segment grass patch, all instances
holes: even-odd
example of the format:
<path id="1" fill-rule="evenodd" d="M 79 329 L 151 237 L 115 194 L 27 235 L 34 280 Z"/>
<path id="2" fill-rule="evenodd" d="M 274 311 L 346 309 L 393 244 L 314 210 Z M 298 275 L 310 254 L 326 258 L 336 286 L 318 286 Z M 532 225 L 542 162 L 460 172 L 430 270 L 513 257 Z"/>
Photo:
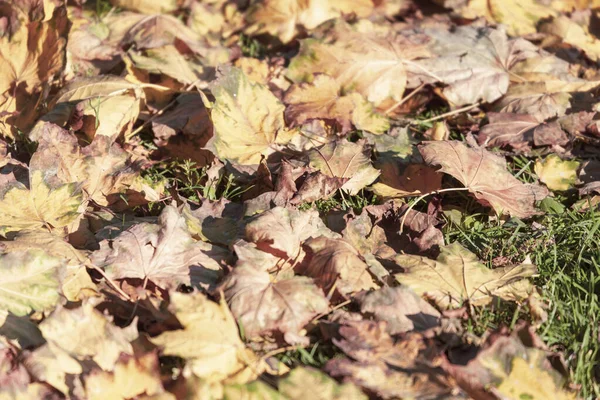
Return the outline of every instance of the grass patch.
<path id="1" fill-rule="evenodd" d="M 535 224 L 523 222 L 517 219 L 512 219 L 503 224 L 492 222 L 485 216 L 470 216 L 457 223 L 456 219 L 449 220 L 444 229 L 445 238 L 448 243 L 457 241 L 476 254 L 491 266 L 499 261 L 521 262 L 528 254 L 539 269 L 539 275 L 535 281 L 548 305 L 548 319 L 538 330 L 539 335 L 554 350 L 563 351 L 573 380 L 581 386 L 581 396 L 590 399 L 600 395 L 600 387 L 597 382 L 599 359 L 598 325 L 600 278 L 600 210 L 580 213 L 567 209 L 562 214 L 549 214 L 537 220 Z M 481 308 L 476 318 L 467 322 L 470 331 L 479 334 L 488 329 L 494 329 L 503 324 L 511 326 L 519 318 L 528 318 L 525 312 L 507 304 L 497 304 L 493 307 Z"/>

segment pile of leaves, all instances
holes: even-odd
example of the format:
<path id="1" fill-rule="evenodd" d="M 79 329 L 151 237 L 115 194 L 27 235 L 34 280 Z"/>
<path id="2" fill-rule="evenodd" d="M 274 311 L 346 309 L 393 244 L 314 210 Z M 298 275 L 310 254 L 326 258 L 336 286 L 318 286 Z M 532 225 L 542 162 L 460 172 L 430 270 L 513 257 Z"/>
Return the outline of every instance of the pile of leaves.
<path id="1" fill-rule="evenodd" d="M 547 318 L 542 290 L 531 282 L 538 272 L 524 251 L 519 260 L 495 260 L 493 268 L 458 243 L 446 243 L 441 230 L 448 219 L 463 217 L 465 199 L 472 198 L 490 221 L 536 223 L 534 218 L 557 206 L 556 196 L 569 195 L 573 209 L 583 212 L 600 204 L 599 36 L 600 2 L 593 0 L 439 0 L 117 0 L 107 1 L 0 0 L 0 397 L 26 399 L 551 399 L 577 398 L 565 357 L 542 343 L 535 331 Z M 465 329 L 479 309 L 509 303 L 523 310 L 520 322 L 478 336 Z M 536 180 L 525 182 L 511 166 L 515 155 L 535 163 Z M 322 359 L 310 365 L 286 356 L 300 353 L 313 361 L 317 350 Z"/>

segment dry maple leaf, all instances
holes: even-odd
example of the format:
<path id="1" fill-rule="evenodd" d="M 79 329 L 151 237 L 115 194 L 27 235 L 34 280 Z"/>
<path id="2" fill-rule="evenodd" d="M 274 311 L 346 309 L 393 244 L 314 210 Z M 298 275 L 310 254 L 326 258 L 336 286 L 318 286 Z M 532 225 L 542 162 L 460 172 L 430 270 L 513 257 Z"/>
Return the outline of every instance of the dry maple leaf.
<path id="1" fill-rule="evenodd" d="M 214 135 L 207 146 L 220 158 L 241 164 L 259 164 L 262 156 L 270 154 L 277 149 L 277 145 L 286 143 L 290 138 L 285 135 L 286 131 L 284 120 L 284 106 L 270 91 L 267 87 L 249 80 L 241 70 L 231 67 L 223 70 L 221 76 L 211 84 L 211 91 L 216 99 L 211 112 L 211 118 L 214 125 Z"/>
<path id="2" fill-rule="evenodd" d="M 8 311 L 18 316 L 28 314 L 33 311 L 44 311 L 52 309 L 60 302 L 60 280 L 65 269 L 65 263 L 60 258 L 54 257 L 39 249 L 14 250 L 0 255 L 0 309 Z"/>
<path id="3" fill-rule="evenodd" d="M 111 143 L 120 137 L 130 138 L 133 126 L 139 115 L 141 108 L 145 103 L 145 96 L 141 86 L 114 75 L 105 75 L 77 79 L 64 86 L 61 90 L 52 100 L 49 105 L 50 112 L 43 117 L 42 121 L 52 122 L 62 127 L 70 123 L 73 130 L 83 132 L 90 141 L 96 136 L 106 136 L 111 139 Z M 43 122 L 39 122 L 29 135 L 33 140 L 37 140 L 43 135 L 39 130 L 43 128 Z"/>
<path id="4" fill-rule="evenodd" d="M 362 290 L 368 290 L 378 288 L 368 270 L 367 264 L 361 259 L 357 250 L 353 248 L 351 244 L 342 239 L 330 239 L 322 236 L 307 240 L 304 244 L 308 254 L 302 265 L 296 268 L 300 273 L 314 278 L 316 284 L 328 294 L 334 288 L 341 296 L 345 297 Z"/>
<path id="5" fill-rule="evenodd" d="M 442 172 L 449 174 L 461 182 L 478 199 L 485 204 L 490 204 L 498 214 L 508 213 L 513 216 L 523 218 L 530 217 L 539 213 L 534 207 L 535 202 L 541 200 L 547 196 L 547 190 L 538 185 L 522 183 L 507 170 L 505 159 L 482 148 L 469 148 L 461 142 L 455 141 L 445 141 L 441 142 L 428 142 L 420 146 L 419 149 L 426 163 L 431 165 L 440 166 Z"/>
<path id="6" fill-rule="evenodd" d="M 66 38 L 69 26 L 65 2 L 49 0 L 34 1 L 24 0 L 17 0 L 2 3 L 2 35 L 0 35 L 0 102 L 0 135 L 14 138 L 18 128 L 24 132 L 35 120 L 38 102 L 44 96 L 43 85 L 48 83 L 54 76 L 62 70 L 65 62 L 65 55 Z"/>
<path id="7" fill-rule="evenodd" d="M 111 143 L 108 137 L 102 136 L 95 137 L 91 144 L 85 147 L 80 147 L 75 136 L 69 132 L 51 123 L 47 123 L 41 127 L 44 136 L 40 137 L 38 148 L 35 154 L 38 169 L 55 172 L 57 183 L 64 183 L 75 182 L 79 183 L 85 201 L 91 201 L 102 206 L 108 205 L 107 196 L 124 192 L 134 181 L 139 174 L 135 174 L 140 168 L 131 160 L 131 156 L 127 153 L 116 143 Z M 46 181 L 53 180 L 52 173 L 46 173 Z"/>
<path id="8" fill-rule="evenodd" d="M 293 85 L 285 94 L 284 101 L 287 106 L 285 113 L 286 119 L 298 125 L 312 119 L 322 119 L 326 121 L 335 121 L 341 128 L 340 133 L 345 134 L 353 127 L 378 134 L 382 134 L 389 129 L 389 123 L 385 117 L 376 113 L 371 104 L 364 99 L 358 92 L 342 93 L 340 84 L 334 78 L 319 73 L 311 83 L 302 83 Z"/>
<path id="9" fill-rule="evenodd" d="M 370 156 L 370 150 L 363 141 L 355 143 L 344 140 L 339 140 L 317 148 L 312 149 L 308 152 L 309 162 L 310 166 L 318 170 L 327 176 L 346 180 L 340 188 L 355 196 L 361 189 L 370 184 L 379 176 L 380 172 L 371 165 Z"/>
<path id="10" fill-rule="evenodd" d="M 92 370 L 85 378 L 84 384 L 87 398 L 91 400 L 117 399 L 122 400 L 134 398 L 141 395 L 153 396 L 164 392 L 160 374 L 158 358 L 155 353 L 148 353 L 137 357 L 126 355 L 120 357 L 115 366 L 113 371 L 109 372 L 101 370 Z"/>
<path id="11" fill-rule="evenodd" d="M 409 287 L 417 293 L 436 303 L 441 308 L 458 308 L 465 302 L 475 306 L 489 304 L 494 296 L 507 300 L 524 300 L 535 289 L 526 278 L 534 276 L 537 271 L 535 266 L 527 263 L 495 269 L 489 269 L 479 261 L 476 256 L 457 243 L 442 247 L 441 252 L 436 261 L 421 256 L 405 255 L 397 255 L 392 259 L 406 271 L 395 275 L 398 282 Z"/>
<path id="12" fill-rule="evenodd" d="M 554 117 L 561 117 L 565 115 L 568 109 L 572 109 L 589 108 L 590 112 L 596 102 L 594 95 L 588 92 L 600 86 L 599 81 L 589 81 L 573 78 L 563 80 L 554 78 L 539 82 L 525 82 L 511 85 L 504 97 L 494 104 L 494 110 L 505 113 L 527 114 L 535 118 L 539 123 Z"/>
<path id="13" fill-rule="evenodd" d="M 175 288 L 181 284 L 205 287 L 209 287 L 215 283 L 222 271 L 219 262 L 229 253 L 205 242 L 196 242 L 191 236 L 187 228 L 185 220 L 174 206 L 167 206 L 161 214 L 158 220 L 158 224 L 144 223 L 135 224 L 130 228 L 121 233 L 114 240 L 105 240 L 100 243 L 100 249 L 92 253 L 92 262 L 99 267 L 104 268 L 109 276 L 114 279 L 137 278 L 143 280 L 148 280 L 163 288 Z"/>
<path id="14" fill-rule="evenodd" d="M 590 17 L 582 25 L 580 21 L 574 20 L 565 15 L 558 15 L 551 20 L 541 23 L 538 31 L 554 35 L 559 39 L 561 43 L 565 43 L 582 49 L 587 57 L 594 61 L 598 61 L 600 57 L 600 42 L 595 33 L 589 32 L 594 30 L 595 26 Z"/>
<path id="15" fill-rule="evenodd" d="M 81 213 L 80 208 L 82 203 L 81 194 L 76 184 L 72 183 L 65 184 L 52 188 L 44 180 L 42 170 L 31 170 L 30 175 L 29 188 L 17 181 L 13 181 L 0 190 L 0 234 L 5 235 L 9 232 L 25 230 L 42 229 L 44 228 L 52 232 L 65 227 L 80 217 Z"/>
<path id="16" fill-rule="evenodd" d="M 246 29 L 247 33 L 253 34 L 268 33 L 279 38 L 284 43 L 291 42 L 301 29 L 312 30 L 327 20 L 338 17 L 343 14 L 350 14 L 354 13 L 360 17 L 367 17 L 372 11 L 374 7 L 372 0 L 355 0 L 351 1 L 343 0 L 261 0 L 254 3 L 246 15 L 246 19 L 251 25 Z"/>
<path id="17" fill-rule="evenodd" d="M 246 224 L 245 232 L 245 236 L 248 241 L 255 243 L 260 250 L 270 253 L 280 258 L 292 260 L 298 259 L 301 254 L 301 243 L 311 237 L 317 237 L 323 235 L 329 237 L 339 237 L 339 235 L 329 230 L 319 216 L 317 210 L 302 211 L 280 207 L 276 207 L 257 216 Z"/>
<path id="18" fill-rule="evenodd" d="M 426 36 L 414 34 L 405 36 L 391 32 L 383 34 L 376 31 L 360 32 L 339 19 L 321 26 L 318 31 L 313 33 L 313 38 L 302 40 L 299 54 L 292 59 L 287 74 L 294 82 L 311 81 L 313 74 L 324 73 L 334 78 L 344 91 L 349 90 L 358 92 L 376 106 L 390 98 L 400 102 L 407 86 L 407 66 L 414 63 L 410 60 L 431 55 L 423 44 L 428 40 Z"/>
<path id="19" fill-rule="evenodd" d="M 187 360 L 185 369 L 197 376 L 210 382 L 219 382 L 227 378 L 233 379 L 234 375 L 237 382 L 244 383 L 261 374 L 262 364 L 250 350 L 246 349 L 239 336 L 237 325 L 225 303 L 218 304 L 209 300 L 202 293 L 185 294 L 171 291 L 169 309 L 177 318 L 184 329 L 166 331 L 150 339 L 153 343 L 161 348 L 161 353 L 165 355 L 181 357 Z"/>
<path id="20" fill-rule="evenodd" d="M 570 141 L 557 122 L 540 123 L 537 119 L 532 116 L 523 114 L 501 113 L 488 112 L 487 116 L 490 124 L 484 126 L 480 131 L 478 138 L 479 143 L 487 147 L 502 146 L 509 146 L 517 150 L 525 151 L 529 150 L 532 144 L 536 146 L 553 145 L 564 145 Z"/>
<path id="21" fill-rule="evenodd" d="M 134 322 L 126 328 L 120 328 L 113 324 L 111 319 L 95 309 L 91 303 L 87 302 L 78 308 L 70 309 L 59 307 L 46 319 L 38 326 L 49 344 L 60 349 L 71 357 L 80 361 L 93 360 L 104 370 L 108 371 L 112 370 L 121 353 L 133 355 L 133 349 L 130 343 L 138 337 L 137 324 Z"/>
<path id="22" fill-rule="evenodd" d="M 360 307 L 361 313 L 373 316 L 376 321 L 387 321 L 387 331 L 390 335 L 394 335 L 415 330 L 422 331 L 439 326 L 441 315 L 436 309 L 407 287 L 402 286 L 400 287 L 383 287 L 377 291 L 371 292 L 359 298 Z"/>
<path id="23" fill-rule="evenodd" d="M 435 191 L 441 189 L 442 179 L 442 174 L 428 166 L 421 164 L 414 164 L 404 165 L 400 164 L 395 160 L 379 163 L 377 165 L 381 172 L 378 182 L 372 185 L 370 189 L 379 196 L 386 199 L 418 195 Z"/>
<path id="24" fill-rule="evenodd" d="M 225 279 L 220 287 L 224 294 L 233 314 L 242 328 L 246 337 L 250 339 L 271 333 L 282 333 L 287 342 L 294 343 L 305 340 L 301 335 L 301 331 L 310 320 L 317 315 L 328 311 L 329 303 L 325 297 L 322 290 L 316 286 L 311 278 L 297 276 L 288 279 L 274 280 L 268 273 L 261 270 L 252 265 L 247 264 L 236 267 Z"/>
<path id="25" fill-rule="evenodd" d="M 562 366 L 554 370 L 556 364 L 549 360 L 547 350 L 531 347 L 542 341 L 536 336 L 530 337 L 529 333 L 521 336 L 526 330 L 517 326 L 511 336 L 505 336 L 500 333 L 492 333 L 475 357 L 470 356 L 468 362 L 452 364 L 445 359 L 442 367 L 456 379 L 461 388 L 474 398 L 489 398 L 491 393 L 495 398 L 540 400 L 544 399 L 573 400 L 577 398 L 576 394 L 563 389 L 564 378 L 560 372 Z"/>
<path id="26" fill-rule="evenodd" d="M 434 345 L 418 334 L 407 335 L 396 342 L 386 331 L 386 323 L 371 321 L 348 321 L 340 327 L 337 337 L 333 339 L 334 344 L 351 358 L 334 358 L 327 363 L 325 370 L 331 375 L 346 382 L 351 382 L 385 399 L 411 398 L 452 399 L 465 398 L 456 389 L 451 378 L 440 368 L 435 367 L 440 361 Z"/>
<path id="27" fill-rule="evenodd" d="M 508 89 L 510 81 L 510 71 L 518 62 L 537 55 L 538 48 L 531 43 L 519 38 L 509 40 L 503 28 L 494 29 L 487 27 L 461 26 L 450 32 L 446 30 L 430 29 L 425 31 L 434 41 L 427 47 L 435 57 L 414 61 L 423 70 L 420 72 L 413 68 L 413 73 L 418 73 L 424 82 L 431 82 L 440 81 L 448 86 L 443 90 L 443 94 L 450 103 L 456 106 L 474 103 L 478 101 L 493 102 L 505 94 Z"/>

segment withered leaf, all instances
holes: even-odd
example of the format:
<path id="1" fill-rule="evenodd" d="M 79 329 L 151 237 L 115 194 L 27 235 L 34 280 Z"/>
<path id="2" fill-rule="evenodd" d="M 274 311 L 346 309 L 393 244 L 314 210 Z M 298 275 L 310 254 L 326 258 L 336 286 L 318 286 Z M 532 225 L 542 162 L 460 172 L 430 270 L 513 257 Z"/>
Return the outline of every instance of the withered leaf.
<path id="1" fill-rule="evenodd" d="M 557 122 L 540 123 L 535 117 L 525 114 L 503 113 L 495 113 L 491 112 L 487 114 L 489 123 L 481 129 L 478 138 L 479 143 L 487 147 L 500 146 L 509 146 L 517 150 L 528 150 L 531 145 L 539 146 L 548 145 L 564 145 L 570 141 Z"/>
<path id="2" fill-rule="evenodd" d="M 440 166 L 442 171 L 458 179 L 478 199 L 485 204 L 490 204 L 498 214 L 506 213 L 517 217 L 526 218 L 538 214 L 534 206 L 536 201 L 542 200 L 547 194 L 547 190 L 537 185 L 520 183 L 507 169 L 505 159 L 484 149 L 469 148 L 461 142 L 455 141 L 445 141 L 441 142 L 428 142 L 420 146 L 419 149 L 426 163 L 431 165 Z"/>
<path id="3" fill-rule="evenodd" d="M 373 289 L 377 287 L 369 273 L 367 265 L 360 257 L 358 251 L 349 243 L 342 239 L 330 239 L 323 236 L 307 240 L 304 245 L 309 250 L 307 258 L 298 268 L 300 273 L 315 278 L 315 283 L 328 294 L 334 288 L 343 298 L 359 291 Z"/>
<path id="4" fill-rule="evenodd" d="M 345 140 L 341 140 L 324 145 L 322 147 L 311 149 L 308 153 L 311 167 L 317 169 L 327 176 L 348 180 L 340 188 L 353 195 L 357 194 L 360 190 L 371 183 L 379 176 L 380 172 L 371 165 L 370 156 L 370 149 L 366 147 L 364 141 L 354 143 Z"/>
<path id="5" fill-rule="evenodd" d="M 158 224 L 146 223 L 136 224 L 121 233 L 113 240 L 105 240 L 100 243 L 100 249 L 92 253 L 92 262 L 98 266 L 104 268 L 109 276 L 114 279 L 137 278 L 143 280 L 148 280 L 164 288 L 175 288 L 181 284 L 192 285 L 207 288 L 214 285 L 220 274 L 221 267 L 218 261 L 226 257 L 227 252 L 204 242 L 196 242 L 190 235 L 184 218 L 174 206 L 167 206 L 161 214 L 158 220 Z"/>
<path id="6" fill-rule="evenodd" d="M 457 243 L 453 243 L 442 248 L 441 252 L 436 261 L 424 257 L 409 255 L 397 255 L 392 259 L 406 271 L 395 275 L 396 279 L 402 284 L 408 286 L 418 294 L 424 296 L 443 308 L 459 308 L 465 301 L 474 306 L 489 304 L 494 296 L 507 300 L 524 300 L 534 290 L 532 284 L 526 279 L 537 273 L 536 267 L 529 263 L 499 268 L 491 270 L 481 263 L 476 256 Z"/>
<path id="7" fill-rule="evenodd" d="M 301 331 L 312 318 L 319 314 L 327 312 L 329 304 L 321 289 L 314 284 L 311 278 L 298 276 L 287 279 L 273 281 L 270 275 L 249 265 L 244 265 L 235 268 L 224 280 L 221 287 L 233 314 L 242 328 L 246 337 L 250 339 L 273 333 L 282 333 L 288 342 L 295 343 L 302 340 Z"/>

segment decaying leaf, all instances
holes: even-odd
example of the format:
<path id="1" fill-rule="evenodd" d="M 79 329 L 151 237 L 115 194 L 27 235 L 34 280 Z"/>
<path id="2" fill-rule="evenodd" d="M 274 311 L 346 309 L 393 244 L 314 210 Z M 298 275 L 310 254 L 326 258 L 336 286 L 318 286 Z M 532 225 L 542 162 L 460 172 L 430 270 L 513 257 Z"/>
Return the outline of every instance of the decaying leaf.
<path id="1" fill-rule="evenodd" d="M 43 89 L 50 84 L 51 79 L 64 68 L 66 55 L 65 51 L 69 22 L 67 17 L 66 2 L 62 1 L 45 0 L 37 1 L 18 0 L 2 3 L 2 24 L 0 30 L 0 107 L 0 135 L 10 138 L 15 138 L 18 130 L 28 130 L 34 122 L 38 112 L 38 102 L 44 99 L 47 94 Z"/>
<path id="2" fill-rule="evenodd" d="M 361 308 L 361 312 L 370 315 L 374 316 L 377 321 L 387 321 L 387 331 L 392 335 L 412 331 L 422 331 L 439 325 L 439 321 L 441 316 L 439 312 L 410 289 L 406 287 L 402 286 L 400 287 L 384 287 L 376 291 L 367 294 L 360 299 Z"/>
<path id="3" fill-rule="evenodd" d="M 133 355 L 133 349 L 130 343 L 139 336 L 135 322 L 126 328 L 120 328 L 113 324 L 111 318 L 107 317 L 97 310 L 89 302 L 71 310 L 60 306 L 44 321 L 39 326 L 43 336 L 51 346 L 56 347 L 69 356 L 80 361 L 93 360 L 105 371 L 113 370 L 115 363 L 122 353 Z"/>
<path id="4" fill-rule="evenodd" d="M 474 306 L 489 304 L 494 296 L 505 300 L 522 301 L 534 290 L 532 284 L 526 279 L 534 275 L 537 271 L 534 265 L 527 263 L 490 270 L 478 260 L 476 256 L 456 242 L 442 248 L 441 252 L 436 261 L 424 257 L 409 255 L 396 255 L 393 259 L 405 272 L 394 275 L 399 282 L 409 287 L 418 294 L 424 296 L 444 308 L 459 308 L 465 301 Z"/>
<path id="5" fill-rule="evenodd" d="M 532 144 L 536 146 L 551 145 L 565 145 L 570 141 L 557 121 L 546 123 L 540 123 L 535 117 L 524 114 L 500 113 L 494 113 L 490 112 L 488 115 L 489 124 L 484 126 L 481 130 L 478 137 L 479 143 L 487 147 L 502 146 L 509 146 L 517 150 L 527 151 Z"/>
<path id="6" fill-rule="evenodd" d="M 287 120 L 296 124 L 301 124 L 312 119 L 321 119 L 327 121 L 334 121 L 339 125 L 341 133 L 346 133 L 353 127 L 378 134 L 382 134 L 389 129 L 389 124 L 386 118 L 374 111 L 372 105 L 363 98 L 361 94 L 355 92 L 342 94 L 340 84 L 332 77 L 325 75 L 317 75 L 313 82 L 293 85 L 286 93 L 284 101 L 287 105 L 285 113 Z"/>
<path id="7" fill-rule="evenodd" d="M 38 229 L 45 229 L 52 232 L 58 232 L 81 216 L 80 206 L 82 202 L 80 190 L 75 183 L 68 183 L 52 188 L 44 181 L 42 170 L 35 170 L 30 172 L 29 188 L 17 181 L 12 182 L 0 190 L 0 234 L 5 235 L 9 232 Z"/>
<path id="8" fill-rule="evenodd" d="M 304 245 L 309 250 L 307 259 L 303 260 L 305 265 L 299 267 L 302 274 L 313 277 L 316 284 L 327 293 L 334 289 L 344 297 L 362 290 L 367 290 L 377 288 L 368 270 L 367 264 L 361 259 L 357 250 L 353 246 L 343 239 L 330 239 L 322 236 L 307 240 Z"/>
<path id="9" fill-rule="evenodd" d="M 435 40 L 427 47 L 436 57 L 416 61 L 421 68 L 419 73 L 423 81 L 428 82 L 440 81 L 448 86 L 443 90 L 443 94 L 451 104 L 458 106 L 474 103 L 478 101 L 492 102 L 500 98 L 508 90 L 510 79 L 509 71 L 516 63 L 536 55 L 537 49 L 534 45 L 520 38 L 509 40 L 503 28 L 494 29 L 486 27 L 479 28 L 470 26 L 463 26 L 451 32 L 444 30 L 426 30 L 427 34 Z"/>
<path id="10" fill-rule="evenodd" d="M 453 141 L 446 141 L 442 142 L 428 142 L 420 146 L 419 150 L 427 164 L 441 166 L 440 170 L 459 180 L 463 185 L 481 201 L 492 206 L 498 214 L 507 213 L 514 216 L 524 218 L 530 217 L 538 213 L 534 207 L 535 202 L 543 199 L 548 194 L 545 189 L 537 185 L 520 183 L 507 169 L 506 161 L 501 157 L 495 155 L 484 149 L 469 148 L 461 142 Z"/>
<path id="11" fill-rule="evenodd" d="M 160 215 L 158 224 L 144 223 L 137 224 L 126 230 L 113 240 L 105 240 L 101 242 L 99 250 L 92 254 L 92 262 L 98 266 L 106 269 L 108 275 L 114 279 L 138 278 L 143 281 L 148 280 L 164 288 L 174 288 L 181 284 L 206 287 L 214 285 L 220 274 L 221 268 L 217 260 L 223 258 L 227 253 L 207 243 L 194 241 L 189 233 L 185 220 L 173 206 L 167 206 Z"/>
<path id="12" fill-rule="evenodd" d="M 288 76 L 295 82 L 310 81 L 314 74 L 323 73 L 333 77 L 344 90 L 353 90 L 363 95 L 368 101 L 378 105 L 389 98 L 400 102 L 407 86 L 407 65 L 412 65 L 411 60 L 421 57 L 425 57 L 430 54 L 423 44 L 429 39 L 423 35 L 405 36 L 391 33 L 367 32 L 359 32 L 344 22 L 338 20 L 322 26 L 314 35 L 317 39 L 306 39 L 301 42 L 300 52 L 292 61 L 289 68 Z"/>
<path id="13" fill-rule="evenodd" d="M 225 279 L 221 287 L 233 314 L 238 321 L 246 337 L 250 339 L 271 333 L 280 333 L 285 335 L 286 341 L 293 343 L 300 341 L 301 331 L 308 322 L 316 315 L 327 312 L 329 304 L 321 289 L 314 284 L 311 278 L 297 276 L 287 279 L 273 280 L 269 274 L 250 265 L 243 265 L 235 268 Z"/>
<path id="14" fill-rule="evenodd" d="M 363 142 L 354 143 L 346 141 L 335 141 L 318 148 L 311 149 L 308 153 L 311 167 L 317 169 L 327 176 L 346 180 L 341 188 L 353 195 L 357 194 L 360 190 L 371 183 L 378 177 L 380 172 L 372 166 L 369 155 L 370 151 Z"/>

